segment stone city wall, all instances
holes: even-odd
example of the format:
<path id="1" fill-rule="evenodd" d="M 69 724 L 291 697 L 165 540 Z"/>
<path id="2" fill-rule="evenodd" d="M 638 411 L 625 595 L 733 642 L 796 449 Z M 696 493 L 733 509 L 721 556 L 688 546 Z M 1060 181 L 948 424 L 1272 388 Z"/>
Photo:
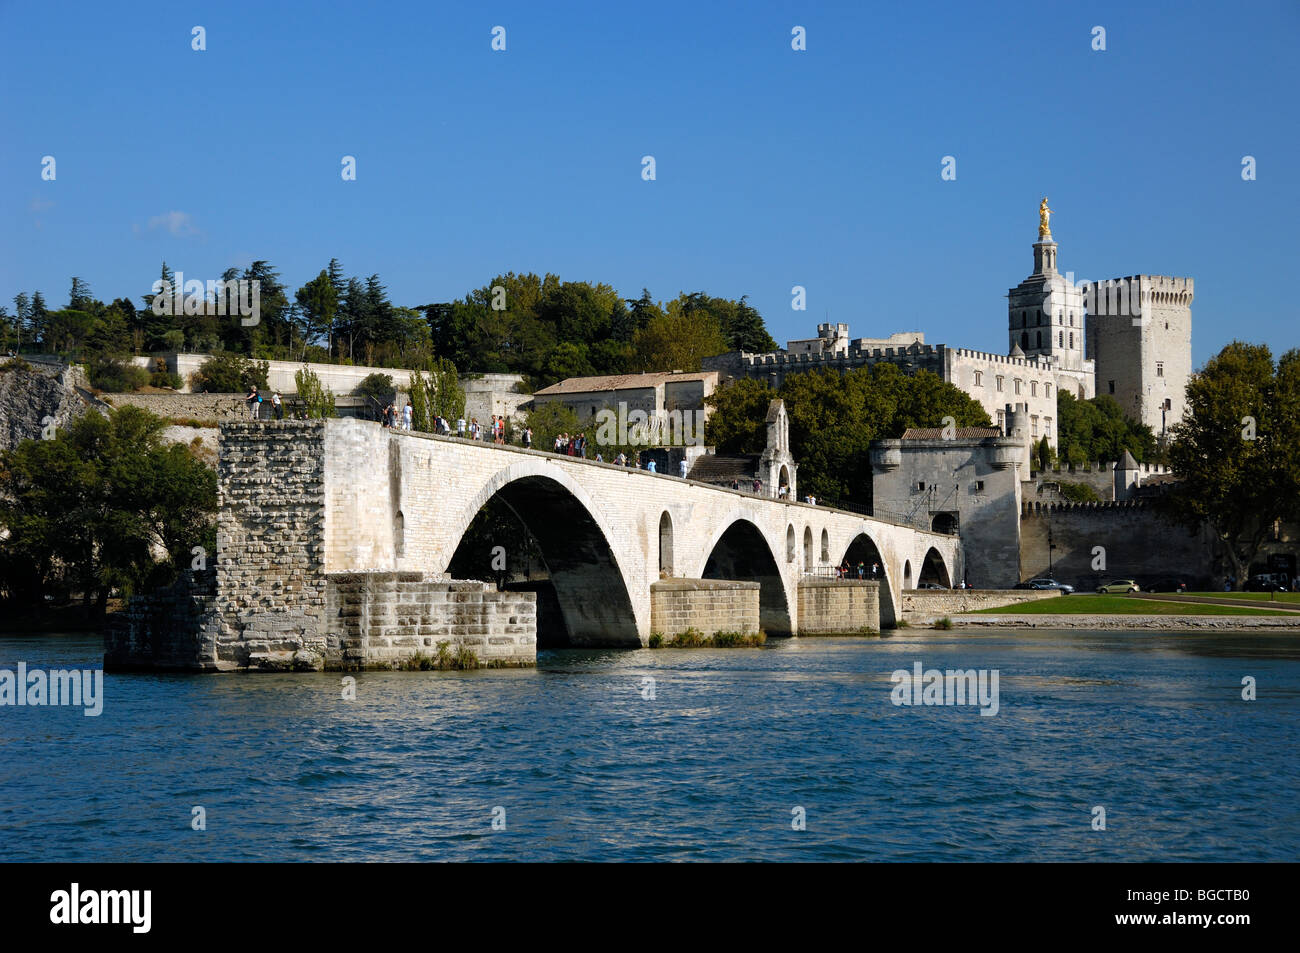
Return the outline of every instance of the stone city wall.
<path id="1" fill-rule="evenodd" d="M 176 393 L 172 394 L 107 394 L 102 398 L 113 407 L 134 406 L 167 419 L 190 420 L 213 424 L 220 421 L 246 419 L 251 414 L 242 394 Z M 270 409 L 265 405 L 263 413 L 269 416 Z"/>
<path id="2" fill-rule="evenodd" d="M 1165 520 L 1155 508 L 1142 502 L 1065 504 L 1024 504 L 1021 517 L 1021 566 L 1024 579 L 1047 575 L 1049 563 L 1048 536 L 1050 528 L 1052 539 L 1051 564 L 1053 577 L 1082 591 L 1091 591 L 1106 580 L 1130 578 L 1145 586 L 1175 577 L 1183 579 L 1192 589 L 1208 587 L 1214 572 L 1214 545 L 1207 531 L 1190 532 L 1184 527 Z M 1104 550 L 1105 569 L 1093 569 L 1097 546 Z"/>
<path id="3" fill-rule="evenodd" d="M 798 587 L 799 635 L 859 634 L 880 633 L 879 582 L 871 580 L 807 578 L 800 581 Z"/>
<path id="4" fill-rule="evenodd" d="M 666 636 L 674 636 L 692 628 L 709 635 L 719 632 L 756 633 L 759 629 L 759 582 L 700 579 L 669 579 L 651 583 L 651 629 Z"/>
<path id="5" fill-rule="evenodd" d="M 905 590 L 902 597 L 902 616 L 909 623 L 925 623 L 954 614 L 972 612 L 987 608 L 995 608 L 1048 599 L 1059 598 L 1060 594 L 1057 590 Z"/>

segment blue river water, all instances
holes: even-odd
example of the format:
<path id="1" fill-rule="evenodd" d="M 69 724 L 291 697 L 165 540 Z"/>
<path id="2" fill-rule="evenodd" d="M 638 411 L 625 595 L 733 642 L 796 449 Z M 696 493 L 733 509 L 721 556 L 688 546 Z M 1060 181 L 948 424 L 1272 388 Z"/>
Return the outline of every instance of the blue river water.
<path id="1" fill-rule="evenodd" d="M 934 861 L 1295 861 L 1300 853 L 1300 639 L 1298 635 L 903 630 L 886 639 L 775 639 L 762 649 L 542 652 L 537 669 L 357 675 L 355 701 L 344 700 L 341 674 L 208 676 L 107 674 L 100 717 L 72 708 L 0 707 L 0 855 L 8 861 L 813 860 Z M 986 717 L 974 706 L 896 706 L 891 672 L 928 668 L 998 671 L 999 711 Z M 0 636 L 0 669 L 99 666 L 100 642 L 91 636 Z M 1242 700 L 1244 676 L 1256 679 L 1256 700 Z M 1093 830 L 1096 807 L 1104 808 L 1106 830 Z M 207 829 L 193 830 L 194 808 L 201 808 Z"/>

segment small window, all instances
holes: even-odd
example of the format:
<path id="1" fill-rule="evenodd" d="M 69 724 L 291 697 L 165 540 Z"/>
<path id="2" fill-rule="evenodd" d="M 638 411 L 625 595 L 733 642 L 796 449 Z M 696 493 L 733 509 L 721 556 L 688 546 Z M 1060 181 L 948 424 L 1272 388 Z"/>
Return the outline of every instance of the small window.
<path id="1" fill-rule="evenodd" d="M 1030 395 L 1036 397 L 1037 395 L 1037 382 L 1031 380 L 1030 385 Z"/>
<path id="2" fill-rule="evenodd" d="M 1021 379 L 1014 379 L 1014 393 L 1018 396 L 1021 392 L 1021 387 L 1022 383 Z"/>
<path id="3" fill-rule="evenodd" d="M 1072 332 L 1069 335 L 1069 346 L 1072 350 L 1074 347 L 1074 336 Z"/>
<path id="4" fill-rule="evenodd" d="M 1045 397 L 1050 398 L 1052 395 L 1052 385 L 1049 383 L 1044 383 L 1044 391 Z"/>
<path id="5" fill-rule="evenodd" d="M 985 487 L 985 483 L 981 480 L 982 481 L 975 481 L 973 485 L 974 491 L 978 493 L 983 491 Z"/>
<path id="6" fill-rule="evenodd" d="M 1172 401 L 1170 398 L 1166 398 L 1164 402 L 1164 410 L 1172 410 Z"/>
<path id="7" fill-rule="evenodd" d="M 1042 349 L 1042 332 L 1040 331 L 1036 333 L 1036 348 Z"/>
<path id="8" fill-rule="evenodd" d="M 1049 416 L 1044 418 L 1044 435 L 1050 438 L 1051 434 L 1052 418 Z"/>
<path id="9" fill-rule="evenodd" d="M 982 385 L 982 372 L 977 370 L 978 371 L 974 371 L 974 386 L 978 387 Z"/>
<path id="10" fill-rule="evenodd" d="M 1058 347 L 1064 347 L 1064 331 L 1058 333 Z"/>
<path id="11" fill-rule="evenodd" d="M 926 489 L 926 485 L 924 481 L 919 481 L 917 485 L 918 491 L 923 491 Z"/>
<path id="12" fill-rule="evenodd" d="M 1164 366 L 1163 362 L 1156 362 L 1156 371 L 1157 377 L 1164 377 Z"/>
<path id="13" fill-rule="evenodd" d="M 1038 425 L 1039 419 L 1038 415 L 1031 415 L 1031 436 L 1038 437 Z"/>
<path id="14" fill-rule="evenodd" d="M 1000 429 L 1002 429 L 1004 424 L 1004 411 L 999 409 L 996 413 L 997 422 L 996 426 Z"/>
<path id="15" fill-rule="evenodd" d="M 998 392 L 1002 392 L 1004 388 L 1004 377 L 999 374 L 996 378 L 996 389 Z"/>
<path id="16" fill-rule="evenodd" d="M 1111 379 L 1108 383 L 1108 389 L 1110 394 L 1115 394 L 1115 381 Z"/>

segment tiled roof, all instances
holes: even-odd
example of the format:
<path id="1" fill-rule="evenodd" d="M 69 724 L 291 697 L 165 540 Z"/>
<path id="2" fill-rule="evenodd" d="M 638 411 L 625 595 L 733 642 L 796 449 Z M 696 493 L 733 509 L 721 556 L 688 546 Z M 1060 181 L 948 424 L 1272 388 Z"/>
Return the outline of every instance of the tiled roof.
<path id="1" fill-rule="evenodd" d="M 732 480 L 752 482 L 758 470 L 759 455 L 729 455 L 707 454 L 697 458 L 688 474 L 688 479 L 730 487 Z"/>
<path id="2" fill-rule="evenodd" d="M 989 437 L 999 437 L 1003 435 L 1001 430 L 995 427 L 965 427 L 955 428 L 954 439 L 981 439 Z M 943 428 L 909 428 L 903 434 L 901 440 L 932 440 L 943 439 L 944 432 Z"/>
<path id="3" fill-rule="evenodd" d="M 714 380 L 719 376 L 717 371 L 675 374 L 669 372 L 570 378 L 535 392 L 538 396 L 648 388 L 655 387 L 664 382 L 684 382 Z"/>

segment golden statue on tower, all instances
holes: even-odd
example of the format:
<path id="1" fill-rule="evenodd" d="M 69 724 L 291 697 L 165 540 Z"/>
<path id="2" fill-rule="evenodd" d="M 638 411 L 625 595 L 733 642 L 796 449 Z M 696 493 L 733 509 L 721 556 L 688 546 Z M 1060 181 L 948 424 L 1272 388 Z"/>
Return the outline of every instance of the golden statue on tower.
<path id="1" fill-rule="evenodd" d="M 1039 230 L 1039 236 L 1040 240 L 1051 239 L 1050 225 L 1049 222 L 1052 211 L 1049 207 L 1047 197 L 1044 197 L 1039 208 L 1040 221 Z"/>

